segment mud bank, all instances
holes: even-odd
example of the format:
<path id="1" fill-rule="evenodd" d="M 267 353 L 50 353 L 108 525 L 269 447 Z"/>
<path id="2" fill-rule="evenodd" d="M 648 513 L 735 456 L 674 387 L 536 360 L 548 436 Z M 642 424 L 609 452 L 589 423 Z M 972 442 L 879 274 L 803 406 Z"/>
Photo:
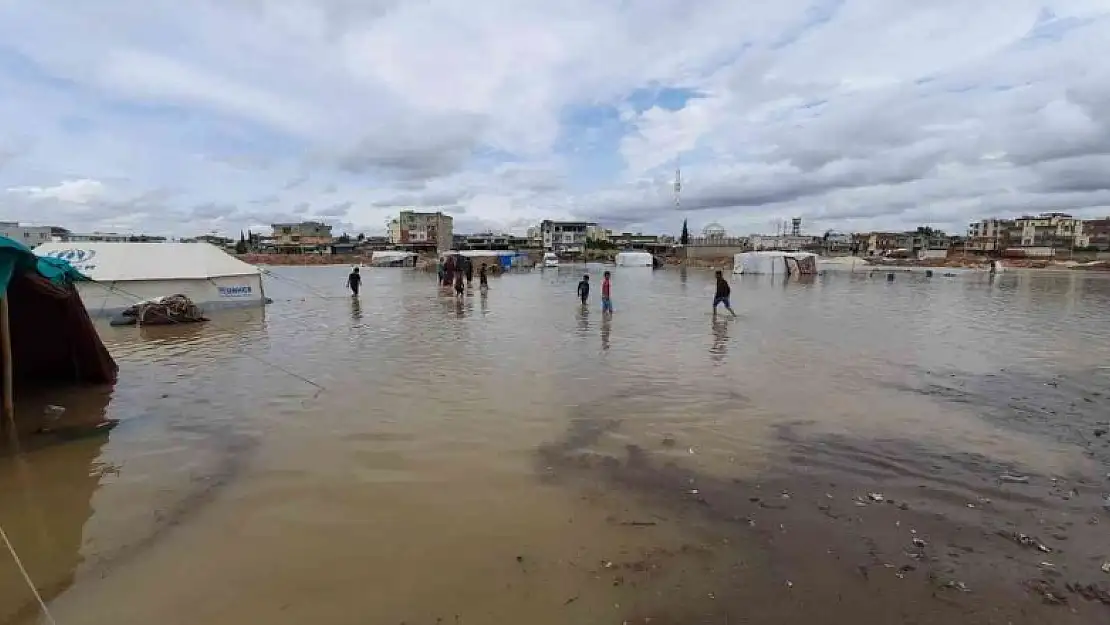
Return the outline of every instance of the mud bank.
<path id="1" fill-rule="evenodd" d="M 587 490 L 595 488 L 638 498 L 654 514 L 628 523 L 680 526 L 692 542 L 679 551 L 646 552 L 627 561 L 601 562 L 595 570 L 598 583 L 637 585 L 637 600 L 624 611 L 625 623 L 840 623 L 867 624 L 910 623 L 1104 623 L 1110 615 L 1110 577 L 1100 569 L 1110 555 L 1110 511 L 1105 506 L 1108 477 L 1097 475 L 1030 475 L 978 455 L 928 448 L 909 440 L 865 440 L 843 436 L 808 437 L 792 426 L 781 426 L 777 436 L 787 452 L 758 478 L 711 475 L 683 466 L 667 450 L 684 448 L 683 441 L 664 436 L 655 448 L 628 443 L 621 452 L 600 452 L 608 441 L 619 440 L 634 423 L 596 417 L 594 411 L 583 411 L 571 422 L 564 438 L 537 450 L 537 472 L 544 483 Z"/>

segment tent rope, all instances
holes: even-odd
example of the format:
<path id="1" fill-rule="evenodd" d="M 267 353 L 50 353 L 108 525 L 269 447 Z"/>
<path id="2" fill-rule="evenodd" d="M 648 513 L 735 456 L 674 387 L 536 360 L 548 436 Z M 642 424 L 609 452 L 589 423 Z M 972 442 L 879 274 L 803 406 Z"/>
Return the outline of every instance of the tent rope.
<path id="1" fill-rule="evenodd" d="M 24 580 L 31 591 L 41 610 L 43 615 L 50 625 L 57 625 L 57 623 L 31 578 L 22 561 L 10 540 L 2 525 L 0 525 L 0 536 L 5 544 Z"/>

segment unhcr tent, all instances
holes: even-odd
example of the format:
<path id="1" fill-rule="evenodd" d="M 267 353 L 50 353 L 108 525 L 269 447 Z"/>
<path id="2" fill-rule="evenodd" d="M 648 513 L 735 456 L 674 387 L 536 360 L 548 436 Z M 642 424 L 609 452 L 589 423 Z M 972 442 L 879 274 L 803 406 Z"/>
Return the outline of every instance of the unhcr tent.
<path id="1" fill-rule="evenodd" d="M 418 256 L 416 253 L 397 250 L 381 250 L 372 252 L 371 265 L 377 267 L 411 267 L 415 265 L 415 261 Z"/>
<path id="2" fill-rule="evenodd" d="M 34 385 L 54 385 L 76 383 L 110 383 L 116 379 L 117 366 L 101 341 L 79 297 L 75 284 L 86 279 L 67 262 L 54 258 L 40 258 L 19 242 L 0 235 L 0 352 L 2 360 L 4 410 L 11 416 L 13 388 Z"/>
<path id="3" fill-rule="evenodd" d="M 139 302 L 176 294 L 183 294 L 204 311 L 230 307 L 263 305 L 264 296 L 260 270 L 227 254 L 215 246 L 205 243 L 149 243 L 72 242 L 40 244 L 34 252 L 41 257 L 66 260 L 93 282 L 78 283 L 78 289 L 89 313 L 94 316 L 113 315 Z"/>
<path id="4" fill-rule="evenodd" d="M 811 274 L 816 273 L 817 254 L 805 252 L 764 251 L 754 251 L 736 254 L 734 258 L 734 266 L 733 273 L 740 274 L 783 275 Z"/>
<path id="5" fill-rule="evenodd" d="M 615 259 L 615 265 L 620 266 L 649 267 L 654 267 L 654 256 L 648 252 L 638 251 L 617 252 Z"/>

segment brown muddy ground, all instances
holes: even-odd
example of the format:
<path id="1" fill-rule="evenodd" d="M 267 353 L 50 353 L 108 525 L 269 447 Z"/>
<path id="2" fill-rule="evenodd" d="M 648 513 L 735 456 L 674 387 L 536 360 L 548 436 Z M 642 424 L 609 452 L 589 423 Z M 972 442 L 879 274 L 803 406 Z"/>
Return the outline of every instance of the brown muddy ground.
<path id="1" fill-rule="evenodd" d="M 775 468 L 757 479 L 701 474 L 669 459 L 666 450 L 684 445 L 683 441 L 663 436 L 655 449 L 628 444 L 622 453 L 598 453 L 606 438 L 636 424 L 583 412 L 570 425 L 564 440 L 542 447 L 536 462 L 544 481 L 580 488 L 601 500 L 612 492 L 632 493 L 657 514 L 645 519 L 613 519 L 633 529 L 676 524 L 702 538 L 677 550 L 650 550 L 599 563 L 595 570 L 598 582 L 637 587 L 641 590 L 623 612 L 624 623 L 853 623 L 996 623 L 1003 624 L 1106 623 L 1110 617 L 1110 574 L 1101 570 L 1110 552 L 1110 511 L 1106 497 L 1110 475 L 1058 477 L 1021 473 L 974 454 L 941 452 L 904 439 L 870 440 L 833 435 L 808 438 L 786 425 L 777 434 L 790 451 Z M 1067 399 L 1058 381 L 1036 387 L 1000 374 L 998 384 L 1019 382 L 1033 398 L 1018 406 L 1032 413 L 1052 411 L 1053 397 Z M 1105 459 L 1109 443 L 1093 409 L 1087 455 Z M 964 381 L 925 390 L 969 402 L 975 398 Z M 1098 396 L 1088 394 L 1083 406 L 1093 406 Z"/>

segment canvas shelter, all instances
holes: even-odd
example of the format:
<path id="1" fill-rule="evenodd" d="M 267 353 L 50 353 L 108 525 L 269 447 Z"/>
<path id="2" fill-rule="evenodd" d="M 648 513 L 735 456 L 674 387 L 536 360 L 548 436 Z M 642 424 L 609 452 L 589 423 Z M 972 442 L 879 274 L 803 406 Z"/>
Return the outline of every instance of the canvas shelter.
<path id="1" fill-rule="evenodd" d="M 783 276 L 816 273 L 817 255 L 807 252 L 766 251 L 754 251 L 735 254 L 733 274 L 781 275 Z"/>
<path id="2" fill-rule="evenodd" d="M 639 251 L 626 251 L 617 253 L 615 257 L 615 264 L 618 266 L 641 267 L 654 267 L 654 259 L 653 255 L 647 252 Z"/>
<path id="3" fill-rule="evenodd" d="M 14 389 L 31 386 L 54 386 L 81 383 L 110 383 L 116 380 L 117 366 L 101 340 L 79 296 L 76 285 L 86 281 L 85 277 L 67 262 L 54 258 L 40 258 L 20 242 L 0 236 L 0 366 L 2 370 L 4 410 L 13 419 Z"/>
<path id="4" fill-rule="evenodd" d="M 382 267 L 413 267 L 418 256 L 416 253 L 412 252 L 397 250 L 379 250 L 372 253 L 371 262 L 371 266 Z"/>
<path id="5" fill-rule="evenodd" d="M 205 312 L 223 308 L 263 305 L 265 301 L 261 270 L 230 255 L 215 246 L 205 243 L 50 242 L 38 246 L 34 252 L 41 257 L 63 259 L 92 281 L 78 283 L 78 290 L 87 309 L 93 317 L 114 315 L 139 302 L 176 294 L 184 295 Z"/>

